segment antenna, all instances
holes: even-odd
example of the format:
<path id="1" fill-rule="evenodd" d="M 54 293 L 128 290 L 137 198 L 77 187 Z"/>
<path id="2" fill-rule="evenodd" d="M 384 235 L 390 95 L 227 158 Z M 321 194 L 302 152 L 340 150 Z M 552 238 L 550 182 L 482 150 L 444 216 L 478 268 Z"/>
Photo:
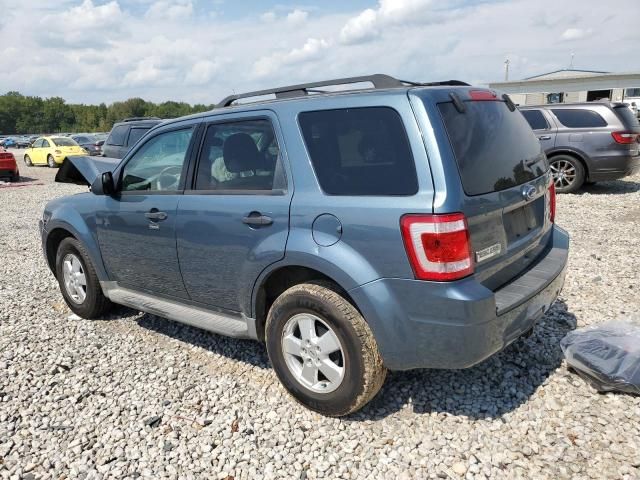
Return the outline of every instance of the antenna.
<path id="1" fill-rule="evenodd" d="M 510 60 L 508 59 L 506 59 L 504 63 L 505 67 L 505 81 L 508 81 L 509 79 L 509 72 Z"/>

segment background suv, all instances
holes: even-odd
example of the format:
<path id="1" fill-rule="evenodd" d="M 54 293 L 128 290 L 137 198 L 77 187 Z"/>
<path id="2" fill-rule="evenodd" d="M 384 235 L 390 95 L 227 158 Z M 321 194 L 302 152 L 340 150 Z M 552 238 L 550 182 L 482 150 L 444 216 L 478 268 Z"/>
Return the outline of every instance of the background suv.
<path id="1" fill-rule="evenodd" d="M 282 384 L 299 402 L 326 415 L 341 416 L 358 410 L 380 390 L 388 370 L 472 367 L 529 331 L 555 300 L 563 284 L 568 252 L 568 235 L 554 224 L 555 192 L 544 151 L 519 111 L 507 96 L 454 81 L 429 84 L 404 82 L 382 75 L 300 85 L 230 96 L 213 111 L 167 121 L 155 127 L 116 165 L 87 158 L 70 158 L 58 173 L 56 180 L 91 183 L 91 192 L 52 200 L 45 208 L 40 226 L 45 255 L 70 309 L 86 319 L 101 316 L 114 302 L 229 336 L 264 340 L 272 365 Z M 323 86 L 373 82 L 373 89 L 318 94 Z M 275 94 L 272 101 L 235 104 L 238 100 Z"/>
<path id="2" fill-rule="evenodd" d="M 592 102 L 575 104 L 552 104 L 543 106 L 519 107 L 540 141 L 549 159 L 557 191 L 564 193 L 575 192 L 586 182 L 593 182 L 618 179 L 632 174 L 640 169 L 640 123 L 625 103 Z"/>
<path id="3" fill-rule="evenodd" d="M 107 157 L 121 159 L 137 141 L 153 127 L 161 122 L 160 118 L 152 117 L 135 117 L 128 118 L 120 122 L 115 123 L 108 137 L 102 146 L 102 156 Z"/>

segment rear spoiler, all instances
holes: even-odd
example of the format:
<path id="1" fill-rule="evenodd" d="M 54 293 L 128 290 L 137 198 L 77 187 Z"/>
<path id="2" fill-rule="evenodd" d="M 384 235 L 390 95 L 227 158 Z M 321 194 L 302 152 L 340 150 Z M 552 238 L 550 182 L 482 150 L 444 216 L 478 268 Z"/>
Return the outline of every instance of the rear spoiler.
<path id="1" fill-rule="evenodd" d="M 65 158 L 55 177 L 55 181 L 59 183 L 68 183 L 91 186 L 94 181 L 98 176 L 107 171 L 113 171 L 120 161 L 119 159 L 103 157 L 71 156 Z"/>

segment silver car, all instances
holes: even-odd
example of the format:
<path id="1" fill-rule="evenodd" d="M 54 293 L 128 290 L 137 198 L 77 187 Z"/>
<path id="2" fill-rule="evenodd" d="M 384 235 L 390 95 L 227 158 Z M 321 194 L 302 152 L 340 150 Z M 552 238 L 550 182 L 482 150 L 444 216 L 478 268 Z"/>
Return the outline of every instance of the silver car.
<path id="1" fill-rule="evenodd" d="M 591 102 L 589 103 L 561 104 L 520 107 L 521 111 L 539 139 L 547 155 L 554 178 L 557 192 L 564 193 L 575 192 L 585 183 L 619 179 L 632 174 L 640 170 L 640 123 L 625 103 Z"/>

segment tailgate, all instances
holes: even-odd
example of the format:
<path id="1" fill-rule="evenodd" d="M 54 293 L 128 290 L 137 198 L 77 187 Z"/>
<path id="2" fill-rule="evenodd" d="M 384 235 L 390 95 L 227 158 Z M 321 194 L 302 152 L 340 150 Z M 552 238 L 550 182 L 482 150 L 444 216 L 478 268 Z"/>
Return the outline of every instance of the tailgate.
<path id="1" fill-rule="evenodd" d="M 463 212 L 467 220 L 476 278 L 492 291 L 497 289 L 525 271 L 549 247 L 551 229 L 549 188 L 551 181 L 546 158 L 539 141 L 521 113 L 509 99 L 491 90 L 460 87 L 433 92 L 425 90 L 417 92 L 427 111 L 436 134 L 441 161 L 443 184 L 439 185 L 435 177 L 436 191 L 445 190 L 444 199 L 434 201 L 434 213 Z"/>

